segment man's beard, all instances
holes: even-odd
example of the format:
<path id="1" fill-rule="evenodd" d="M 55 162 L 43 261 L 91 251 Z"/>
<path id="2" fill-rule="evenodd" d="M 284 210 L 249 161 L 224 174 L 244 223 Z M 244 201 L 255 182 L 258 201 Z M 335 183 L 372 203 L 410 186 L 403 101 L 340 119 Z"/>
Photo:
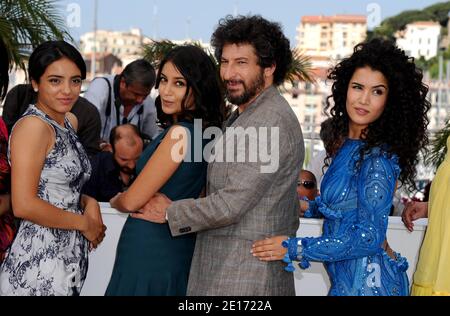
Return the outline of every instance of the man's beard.
<path id="1" fill-rule="evenodd" d="M 244 81 L 240 80 L 235 80 L 235 82 L 242 83 L 244 90 L 242 94 L 235 96 L 231 95 L 227 87 L 226 96 L 229 102 L 232 104 L 239 106 L 247 103 L 260 93 L 264 87 L 265 83 L 262 69 L 258 74 L 256 78 L 251 82 L 249 87 L 247 87 Z M 227 83 L 234 80 L 226 80 L 225 83 L 226 87 L 229 84 Z"/>

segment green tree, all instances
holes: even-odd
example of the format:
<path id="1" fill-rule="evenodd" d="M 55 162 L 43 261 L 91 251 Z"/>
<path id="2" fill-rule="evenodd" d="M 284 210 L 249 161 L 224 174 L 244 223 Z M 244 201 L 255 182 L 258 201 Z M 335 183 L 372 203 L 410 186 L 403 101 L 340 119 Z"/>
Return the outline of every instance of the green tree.
<path id="1" fill-rule="evenodd" d="M 25 69 L 24 61 L 27 51 L 34 48 L 43 42 L 49 40 L 63 39 L 71 41 L 73 40 L 66 28 L 63 17 L 60 13 L 57 2 L 60 1 L 50 0 L 0 0 L 0 33 L 9 55 L 15 65 Z"/>
<path id="2" fill-rule="evenodd" d="M 447 139 L 450 135 L 450 121 L 447 121 L 444 128 L 436 132 L 430 142 L 431 150 L 426 152 L 425 163 L 432 166 L 437 169 L 444 159 L 447 151 Z"/>
<path id="3" fill-rule="evenodd" d="M 392 17 L 387 18 L 383 21 L 382 21 L 381 25 L 373 30 L 368 32 L 368 38 L 377 37 L 389 38 L 393 39 L 395 33 L 399 30 L 403 30 L 407 24 L 418 21 L 435 21 L 440 23 L 443 27 L 447 27 L 448 18 L 448 14 L 450 10 L 450 1 L 446 1 L 432 5 L 421 10 L 412 10 L 404 11 L 397 15 Z"/>

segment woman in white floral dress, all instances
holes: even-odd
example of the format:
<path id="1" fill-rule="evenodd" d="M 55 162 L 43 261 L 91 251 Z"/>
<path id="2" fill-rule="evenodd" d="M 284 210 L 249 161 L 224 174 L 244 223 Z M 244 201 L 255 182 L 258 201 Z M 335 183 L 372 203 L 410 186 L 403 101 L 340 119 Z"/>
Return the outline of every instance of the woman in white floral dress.
<path id="1" fill-rule="evenodd" d="M 79 52 L 71 45 L 62 41 L 51 41 L 41 44 L 31 55 L 29 63 L 29 76 L 38 97 L 36 105 L 31 105 L 14 127 L 10 139 L 10 159 L 12 178 L 12 203 L 14 215 L 22 220 L 17 235 L 0 268 L 0 295 L 79 295 L 87 272 L 89 247 L 95 247 L 103 240 L 105 228 L 102 222 L 98 203 L 94 199 L 80 194 L 81 188 L 90 175 L 91 169 L 88 158 L 77 137 L 75 131 L 77 124 L 76 118 L 69 112 L 79 96 L 82 80 L 86 75 L 86 66 Z"/>

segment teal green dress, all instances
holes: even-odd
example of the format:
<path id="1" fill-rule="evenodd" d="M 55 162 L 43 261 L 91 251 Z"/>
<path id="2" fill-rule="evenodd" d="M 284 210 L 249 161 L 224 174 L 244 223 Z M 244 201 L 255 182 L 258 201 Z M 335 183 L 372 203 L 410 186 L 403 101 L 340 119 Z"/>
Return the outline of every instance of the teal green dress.
<path id="1" fill-rule="evenodd" d="M 195 244 L 195 234 L 189 234 L 177 237 L 172 237 L 167 223 L 163 224 L 157 224 L 142 220 L 128 217 L 123 228 L 118 244 L 115 262 L 111 278 L 105 294 L 107 296 L 185 296 L 186 292 L 189 272 Z M 186 128 L 191 135 L 185 160 L 181 163 L 178 169 L 159 191 L 173 201 L 192 198 L 198 198 L 206 182 L 207 163 L 202 159 L 203 148 L 205 144 L 201 139 L 194 139 L 194 135 L 203 135 L 200 127 L 195 126 L 199 130 L 194 133 L 194 124 L 187 122 L 177 123 Z M 137 173 L 141 171 L 169 130 L 167 128 L 148 146 L 141 156 L 137 164 Z M 198 154 L 194 155 L 194 149 Z"/>

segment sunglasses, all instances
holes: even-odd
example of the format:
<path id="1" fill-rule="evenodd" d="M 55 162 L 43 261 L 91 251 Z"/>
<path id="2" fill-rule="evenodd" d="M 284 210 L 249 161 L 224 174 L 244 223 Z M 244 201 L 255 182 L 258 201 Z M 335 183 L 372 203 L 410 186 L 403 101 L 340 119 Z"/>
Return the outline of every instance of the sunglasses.
<path id="1" fill-rule="evenodd" d="M 316 185 L 317 184 L 313 181 L 306 180 L 304 181 L 298 181 L 297 184 L 298 186 L 302 186 L 301 185 L 307 189 L 314 189 Z"/>

